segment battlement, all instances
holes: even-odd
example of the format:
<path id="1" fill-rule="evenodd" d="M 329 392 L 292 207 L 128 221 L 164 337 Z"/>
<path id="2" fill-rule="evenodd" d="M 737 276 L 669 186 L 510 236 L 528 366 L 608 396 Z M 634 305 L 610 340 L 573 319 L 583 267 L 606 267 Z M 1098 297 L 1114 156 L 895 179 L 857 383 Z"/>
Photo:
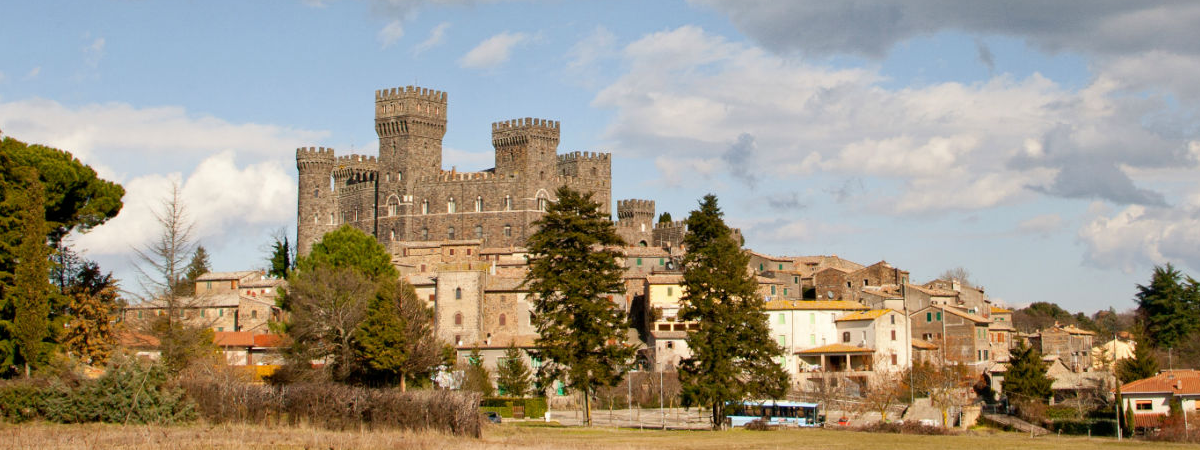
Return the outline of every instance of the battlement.
<path id="1" fill-rule="evenodd" d="M 335 156 L 334 148 L 316 147 L 301 147 L 296 149 L 296 155 L 297 161 L 316 162 L 326 162 L 333 163 Z"/>
<path id="2" fill-rule="evenodd" d="M 610 160 L 611 154 L 609 153 L 578 151 L 558 155 L 558 162 L 589 161 L 606 162 Z"/>
<path id="3" fill-rule="evenodd" d="M 617 214 L 619 220 L 639 218 L 643 220 L 652 220 L 655 210 L 655 203 L 653 200 L 631 199 L 617 200 Z"/>
<path id="4" fill-rule="evenodd" d="M 454 170 L 448 171 L 442 170 L 436 181 L 446 182 L 453 181 L 478 181 L 493 180 L 497 178 L 495 174 L 491 172 L 458 172 Z"/>
<path id="5" fill-rule="evenodd" d="M 345 155 L 336 157 L 336 161 L 338 165 L 375 165 L 378 157 L 374 156 L 352 154 L 350 155 Z"/>
<path id="6" fill-rule="evenodd" d="M 523 129 L 543 129 L 551 131 L 557 136 L 560 128 L 560 122 L 544 119 L 530 118 L 529 117 L 522 119 L 514 119 L 505 121 L 495 122 L 491 125 L 493 133 L 500 131 L 513 131 Z"/>
<path id="7" fill-rule="evenodd" d="M 380 90 L 376 90 L 376 102 L 381 102 L 410 99 L 415 99 L 445 104 L 447 101 L 447 92 L 428 89 L 410 85 L 408 86 Z"/>
<path id="8" fill-rule="evenodd" d="M 654 229 L 662 230 L 671 229 L 679 229 L 686 228 L 686 221 L 672 221 L 670 222 L 658 222 L 654 223 Z"/>

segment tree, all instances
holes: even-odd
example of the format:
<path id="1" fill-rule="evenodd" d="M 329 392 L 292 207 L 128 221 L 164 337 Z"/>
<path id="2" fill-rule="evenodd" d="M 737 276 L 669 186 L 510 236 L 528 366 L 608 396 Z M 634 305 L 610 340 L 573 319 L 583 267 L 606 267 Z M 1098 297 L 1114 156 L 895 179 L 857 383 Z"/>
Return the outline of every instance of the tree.
<path id="1" fill-rule="evenodd" d="M 504 357 L 504 361 L 498 366 L 498 383 L 499 388 L 506 395 L 516 397 L 523 397 L 529 391 L 530 385 L 530 370 L 524 362 L 520 349 L 517 348 L 514 340 L 506 350 Z"/>
<path id="2" fill-rule="evenodd" d="M 334 380 L 344 381 L 350 379 L 359 369 L 354 348 L 354 336 L 366 315 L 368 302 L 376 296 L 377 288 L 374 282 L 353 268 L 322 265 L 294 273 L 289 279 L 286 295 L 290 319 L 287 325 L 287 333 L 294 341 L 288 355 L 301 362 L 321 360 L 326 362 L 326 368 Z"/>
<path id="3" fill-rule="evenodd" d="M 724 424 L 726 403 L 752 397 L 779 398 L 787 391 L 787 375 L 775 359 L 782 355 L 782 349 L 770 338 L 767 317 L 763 312 L 763 299 L 757 295 L 757 282 L 748 270 L 749 258 L 724 222 L 715 195 L 708 194 L 700 203 L 700 208 L 690 213 L 683 245 L 689 250 L 683 261 L 683 293 L 679 314 L 680 320 L 697 322 L 698 329 L 688 334 L 686 342 L 693 355 L 682 361 L 679 367 L 684 405 L 704 405 L 711 408 L 712 427 L 719 428 Z"/>
<path id="4" fill-rule="evenodd" d="M 1159 348 L 1170 348 L 1176 346 L 1200 326 L 1200 290 L 1194 280 L 1186 284 L 1181 280 L 1182 274 L 1169 263 L 1164 266 L 1156 266 L 1149 285 L 1137 285 L 1138 292 L 1135 296 L 1137 304 L 1137 315 L 1144 328 L 1145 336 L 1141 345 L 1147 344 Z"/>
<path id="5" fill-rule="evenodd" d="M 538 333 L 536 354 L 545 362 L 538 373 L 543 385 L 548 386 L 552 380 L 561 380 L 569 389 L 584 393 L 585 402 L 585 423 L 591 425 L 591 398 L 597 386 L 613 386 L 620 382 L 636 351 L 625 342 L 628 323 L 625 313 L 611 299 L 613 294 L 623 292 L 622 268 L 617 262 L 618 253 L 610 248 L 623 244 L 612 223 L 591 197 L 563 186 L 556 191 L 557 201 L 550 205 L 541 219 L 533 223 L 539 230 L 528 239 L 529 252 L 532 256 L 525 284 L 534 296 L 532 322 Z"/>
<path id="6" fill-rule="evenodd" d="M 92 261 L 84 261 L 77 275 L 73 277 L 76 281 L 69 287 L 67 293 L 70 297 L 71 318 L 67 326 L 62 342 L 70 354 L 86 364 L 96 366 L 103 365 L 108 359 L 115 344 L 115 325 L 112 319 L 119 300 L 117 281 L 110 274 L 102 274 L 99 265 Z"/>
<path id="7" fill-rule="evenodd" d="M 1116 375 L 1118 378 L 1118 383 L 1126 383 L 1151 377 L 1157 375 L 1159 371 L 1159 364 L 1150 346 L 1140 342 L 1135 345 L 1133 357 L 1119 361 L 1116 367 Z"/>
<path id="8" fill-rule="evenodd" d="M 189 265 L 185 263 L 196 247 L 192 239 L 193 225 L 187 212 L 178 184 L 173 184 L 170 192 L 154 214 L 160 228 L 159 233 L 153 241 L 135 250 L 138 262 L 135 266 L 143 292 L 142 301 L 160 308 L 163 314 L 154 316 L 145 323 L 141 324 L 144 330 L 158 339 L 162 361 L 173 371 L 179 371 L 198 358 L 214 355 L 216 349 L 213 340 L 213 333 L 204 324 L 188 318 L 185 313 L 198 307 L 206 306 L 201 299 L 189 297 L 180 289 Z"/>
<path id="9" fill-rule="evenodd" d="M 432 313 L 418 297 L 412 285 L 396 280 L 385 280 L 378 288 L 364 319 L 358 326 L 354 336 L 356 357 L 365 362 L 368 378 L 378 381 L 398 382 L 402 392 L 407 390 L 407 379 L 421 379 L 442 362 L 442 347 L 434 336 L 432 328 Z"/>
<path id="10" fill-rule="evenodd" d="M 314 244 L 309 254 L 297 260 L 296 266 L 300 271 L 309 270 L 320 265 L 353 268 L 372 280 L 387 278 L 396 278 L 398 274 L 391 262 L 391 256 L 376 239 L 348 225 L 345 225 L 324 235 L 321 240 Z"/>
<path id="11" fill-rule="evenodd" d="M 672 221 L 672 217 L 670 213 L 668 212 L 664 212 L 659 215 L 658 220 L 659 223 L 668 223 Z"/>
<path id="12" fill-rule="evenodd" d="M 276 278 L 286 278 L 288 273 L 292 268 L 292 250 L 288 243 L 288 239 L 285 235 L 282 239 L 276 239 L 272 246 L 271 256 L 269 260 L 270 266 L 268 274 Z"/>
<path id="13" fill-rule="evenodd" d="M 959 282 L 963 287 L 974 287 L 975 284 L 971 278 L 970 270 L 960 266 L 945 270 L 938 278 L 943 280 Z"/>
<path id="14" fill-rule="evenodd" d="M 1002 388 L 1008 397 L 1022 400 L 1041 401 L 1049 397 L 1052 393 L 1051 385 L 1053 381 L 1046 376 L 1047 366 L 1036 349 L 1021 342 L 1011 350 L 1009 366 L 1005 373 Z"/>
<path id="15" fill-rule="evenodd" d="M 465 368 L 465 377 L 462 389 L 479 393 L 485 397 L 490 397 L 495 393 L 490 378 L 490 371 L 483 364 L 483 358 L 479 348 L 475 347 L 467 358 L 467 364 Z"/>
<path id="16" fill-rule="evenodd" d="M 182 296 L 191 296 L 195 295 L 195 283 L 201 276 L 211 271 L 208 251 L 201 245 L 196 245 L 194 252 L 186 267 L 183 278 L 177 283 L 176 290 L 177 295 Z"/>
<path id="17" fill-rule="evenodd" d="M 14 288 L 9 294 L 16 313 L 13 324 L 18 360 L 24 367 L 24 374 L 28 379 L 32 369 L 44 363 L 47 348 L 50 342 L 44 342 L 49 338 L 52 342 L 54 337 L 50 331 L 49 267 L 48 248 L 45 241 L 46 227 L 43 208 L 44 202 L 44 191 L 40 182 L 36 182 L 36 171 L 27 168 L 22 175 L 28 180 L 22 207 L 18 214 L 24 236 L 17 250 L 17 265 L 14 280 Z"/>
<path id="18" fill-rule="evenodd" d="M 885 371 L 874 374 L 865 387 L 859 407 L 861 412 L 880 412 L 881 421 L 886 423 L 888 419 L 888 413 L 891 407 L 899 402 L 901 398 L 908 393 L 900 377 L 903 372 L 893 371 Z"/>

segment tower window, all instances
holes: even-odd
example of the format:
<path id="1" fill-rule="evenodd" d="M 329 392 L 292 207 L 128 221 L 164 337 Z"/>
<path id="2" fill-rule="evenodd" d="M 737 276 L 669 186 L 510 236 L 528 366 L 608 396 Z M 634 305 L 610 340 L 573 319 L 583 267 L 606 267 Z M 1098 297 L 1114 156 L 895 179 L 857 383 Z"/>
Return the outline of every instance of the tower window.
<path id="1" fill-rule="evenodd" d="M 504 314 L 500 314 L 498 319 L 500 327 L 501 326 L 505 326 L 506 324 L 506 315 Z"/>
<path id="2" fill-rule="evenodd" d="M 398 215 L 399 199 L 395 196 L 389 196 L 387 203 L 387 216 L 394 216 Z"/>
<path id="3" fill-rule="evenodd" d="M 455 238 L 455 231 L 454 227 L 449 227 L 447 232 L 447 236 L 448 240 L 454 240 Z"/>
<path id="4" fill-rule="evenodd" d="M 462 289 L 460 288 L 455 288 L 455 300 L 461 300 L 462 298 Z"/>
<path id="5" fill-rule="evenodd" d="M 483 237 L 483 227 L 480 225 L 476 225 L 474 230 L 476 239 L 482 239 Z"/>
<path id="6" fill-rule="evenodd" d="M 447 212 L 450 213 L 455 213 L 456 211 L 456 203 L 455 198 L 451 197 L 448 202 L 447 205 Z"/>
<path id="7" fill-rule="evenodd" d="M 481 196 L 477 196 L 476 200 L 475 201 L 475 212 L 482 212 L 483 210 L 483 200 Z"/>
<path id="8" fill-rule="evenodd" d="M 395 234 L 395 230 L 391 230 L 389 236 L 389 240 L 391 241 L 395 241 L 396 239 Z"/>
<path id="9" fill-rule="evenodd" d="M 422 228 L 420 231 L 420 236 L 421 240 L 428 240 L 428 228 Z"/>
<path id="10" fill-rule="evenodd" d="M 511 237 L 512 235 L 512 229 L 511 225 L 505 225 L 503 230 L 505 238 L 506 237 Z"/>
<path id="11" fill-rule="evenodd" d="M 422 201 L 421 210 L 421 214 L 428 214 L 429 212 L 429 204 L 428 200 L 424 200 Z"/>
<path id="12" fill-rule="evenodd" d="M 396 181 L 398 182 L 403 180 L 402 175 L 402 171 L 398 171 Z"/>
<path id="13" fill-rule="evenodd" d="M 538 211 L 546 211 L 547 205 L 548 203 L 546 198 L 538 198 L 537 201 L 537 205 Z"/>
<path id="14" fill-rule="evenodd" d="M 313 197 L 315 198 L 319 198 L 319 189 L 314 189 L 313 192 Z"/>
<path id="15" fill-rule="evenodd" d="M 460 313 L 456 313 L 454 317 L 454 325 L 459 326 L 463 325 L 463 315 Z"/>
<path id="16" fill-rule="evenodd" d="M 507 195 L 506 195 L 504 199 L 504 210 L 507 211 L 511 211 L 512 207 L 512 201 L 511 196 Z"/>

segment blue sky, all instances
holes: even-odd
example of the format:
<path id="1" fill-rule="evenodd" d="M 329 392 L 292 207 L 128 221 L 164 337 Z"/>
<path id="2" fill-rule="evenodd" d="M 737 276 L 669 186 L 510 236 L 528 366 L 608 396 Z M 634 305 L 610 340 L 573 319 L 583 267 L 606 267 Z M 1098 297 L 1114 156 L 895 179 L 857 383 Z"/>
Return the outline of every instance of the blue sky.
<path id="1" fill-rule="evenodd" d="M 340 153 L 374 153 L 373 90 L 413 84 L 449 92 L 449 121 L 443 165 L 469 171 L 491 168 L 490 122 L 520 117 L 554 118 L 564 124 L 560 150 L 613 152 L 614 198 L 650 198 L 679 220 L 709 191 L 719 196 L 729 223 L 743 229 L 749 248 L 779 255 L 835 254 L 866 264 L 885 259 L 923 282 L 952 267 L 965 266 L 994 299 L 1014 306 L 1050 300 L 1072 310 L 1130 309 L 1136 283 L 1145 283 L 1154 264 L 1171 263 L 1200 276 L 1200 137 L 1196 110 L 1200 96 L 1199 3 L 1178 1 L 1138 2 L 1089 0 L 970 2 L 877 0 L 853 2 L 783 2 L 763 0 L 626 1 L 312 0 L 247 2 L 171 2 L 137 1 L 25 2 L 6 6 L 7 25 L 0 29 L 0 128 L 6 135 L 68 150 L 128 190 L 122 215 L 74 242 L 136 290 L 129 250 L 154 236 L 153 209 L 173 180 L 181 185 L 200 240 L 210 251 L 218 271 L 261 267 L 271 231 L 284 227 L 295 233 L 295 147 L 332 146 Z"/>

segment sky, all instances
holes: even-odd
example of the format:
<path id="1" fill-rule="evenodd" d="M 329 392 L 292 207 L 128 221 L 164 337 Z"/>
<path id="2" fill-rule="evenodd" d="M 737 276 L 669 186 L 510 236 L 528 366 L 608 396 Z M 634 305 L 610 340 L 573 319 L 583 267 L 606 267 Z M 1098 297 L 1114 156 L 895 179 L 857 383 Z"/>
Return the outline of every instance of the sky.
<path id="1" fill-rule="evenodd" d="M 1137 284 L 1148 282 L 1153 266 L 1170 263 L 1200 278 L 1200 78 L 1200 1 L 1043 0 L 863 0 L 852 2 L 745 0 L 638 1 L 366 0 L 184 1 L 115 0 L 10 3 L 0 33 L 0 129 L 6 136 L 67 150 L 127 191 L 122 212 L 103 226 L 72 238 L 73 245 L 122 279 L 125 290 L 137 291 L 132 252 L 157 234 L 154 212 L 175 182 L 216 271 L 264 268 L 271 235 L 281 229 L 294 236 L 296 216 L 296 147 L 333 146 L 339 154 L 376 154 L 372 101 L 376 89 L 413 85 L 449 92 L 448 129 L 444 142 L 443 168 L 470 171 L 492 168 L 491 122 L 533 116 L 562 122 L 560 150 L 612 152 L 613 199 L 648 198 L 679 221 L 709 192 L 717 195 L 729 224 L 742 230 L 750 249 L 774 255 L 835 254 L 866 265 L 885 259 L 922 283 L 953 267 L 965 267 L 995 302 L 1015 306 L 1048 300 L 1075 312 L 1132 308 Z"/>

